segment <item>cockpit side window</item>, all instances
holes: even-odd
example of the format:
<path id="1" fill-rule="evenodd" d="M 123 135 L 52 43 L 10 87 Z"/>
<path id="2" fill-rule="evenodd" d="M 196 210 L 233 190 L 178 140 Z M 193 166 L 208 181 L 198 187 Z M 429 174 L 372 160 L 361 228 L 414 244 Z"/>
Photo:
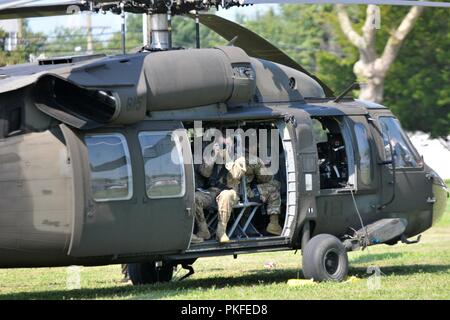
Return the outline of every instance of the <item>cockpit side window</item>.
<path id="1" fill-rule="evenodd" d="M 148 132 L 140 132 L 138 137 L 144 162 L 146 193 L 149 198 L 171 198 L 184 196 L 185 192 L 185 175 L 181 147 L 179 140 L 174 137 L 171 132 L 161 131 L 150 131 Z"/>
<path id="2" fill-rule="evenodd" d="M 420 157 L 415 149 L 402 129 L 399 122 L 396 118 L 384 116 L 379 118 L 379 121 L 382 129 L 384 144 L 384 154 L 386 160 L 392 160 L 392 153 L 395 157 L 395 164 L 397 168 L 416 168 L 422 166 L 422 162 Z"/>
<path id="3" fill-rule="evenodd" d="M 87 147 L 90 167 L 91 190 L 94 200 L 99 201 L 109 201 L 128 200 L 132 198 L 133 191 L 132 180 L 132 171 L 129 152 L 126 140 L 122 134 L 116 133 L 110 134 L 97 134 L 85 136 L 85 142 Z"/>
<path id="4" fill-rule="evenodd" d="M 359 160 L 359 175 L 361 183 L 367 186 L 372 183 L 372 179 L 371 152 L 370 145 L 367 131 L 364 125 L 360 123 L 356 123 L 354 127 L 356 138 L 358 150 Z"/>

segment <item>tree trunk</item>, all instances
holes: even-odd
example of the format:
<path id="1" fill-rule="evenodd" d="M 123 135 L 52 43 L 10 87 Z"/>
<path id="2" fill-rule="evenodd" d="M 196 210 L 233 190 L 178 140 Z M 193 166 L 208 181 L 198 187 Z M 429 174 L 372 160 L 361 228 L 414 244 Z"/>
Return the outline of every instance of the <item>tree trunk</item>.
<path id="1" fill-rule="evenodd" d="M 362 36 L 354 30 L 347 12 L 344 5 L 338 3 L 336 6 L 338 19 L 342 30 L 346 37 L 354 46 L 358 48 L 360 55 L 359 61 L 354 66 L 354 72 L 360 82 L 365 83 L 361 87 L 359 98 L 365 100 L 381 103 L 383 101 L 384 85 L 385 78 L 390 67 L 395 60 L 402 44 L 406 37 L 410 32 L 423 11 L 423 7 L 414 6 L 403 19 L 397 29 L 392 32 L 381 55 L 377 54 L 375 46 L 376 29 L 373 22 L 379 19 L 379 10 L 374 4 L 367 7 L 366 21 L 362 29 Z"/>
<path id="2" fill-rule="evenodd" d="M 363 85 L 361 85 L 361 91 L 360 89 L 359 99 L 376 102 L 377 103 L 381 103 L 383 99 L 384 89 L 384 79 L 380 80 L 382 81 L 368 81 Z"/>

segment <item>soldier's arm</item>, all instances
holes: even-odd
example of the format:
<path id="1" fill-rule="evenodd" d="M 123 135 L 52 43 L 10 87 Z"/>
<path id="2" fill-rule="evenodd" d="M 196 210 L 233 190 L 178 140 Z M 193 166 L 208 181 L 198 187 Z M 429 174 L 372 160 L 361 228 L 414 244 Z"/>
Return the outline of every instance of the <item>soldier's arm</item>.
<path id="1" fill-rule="evenodd" d="M 269 169 L 267 168 L 265 164 L 262 160 L 258 158 L 258 161 L 256 165 L 256 170 L 255 170 L 257 182 L 260 183 L 265 183 L 270 182 L 273 178 L 273 176 Z"/>
<path id="2" fill-rule="evenodd" d="M 225 166 L 228 171 L 230 172 L 232 179 L 237 180 L 241 179 L 241 177 L 245 174 L 246 170 L 246 165 L 244 156 L 239 158 L 233 161 L 229 161 Z"/>
<path id="3" fill-rule="evenodd" d="M 202 176 L 206 178 L 210 178 L 213 172 L 214 165 L 214 161 L 208 160 L 209 159 L 204 159 L 202 164 L 200 164 L 199 168 L 199 172 Z"/>

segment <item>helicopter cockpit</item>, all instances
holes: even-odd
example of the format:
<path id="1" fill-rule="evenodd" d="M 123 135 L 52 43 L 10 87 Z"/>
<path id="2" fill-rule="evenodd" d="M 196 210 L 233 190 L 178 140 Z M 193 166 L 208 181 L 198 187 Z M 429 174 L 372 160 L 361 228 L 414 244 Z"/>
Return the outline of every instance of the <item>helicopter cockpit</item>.
<path id="1" fill-rule="evenodd" d="M 321 117 L 313 119 L 313 125 L 317 146 L 319 162 L 320 176 L 320 183 L 321 189 L 330 189 L 343 188 L 347 186 L 349 174 L 348 173 L 348 163 L 345 142 L 338 120 L 332 117 Z"/>

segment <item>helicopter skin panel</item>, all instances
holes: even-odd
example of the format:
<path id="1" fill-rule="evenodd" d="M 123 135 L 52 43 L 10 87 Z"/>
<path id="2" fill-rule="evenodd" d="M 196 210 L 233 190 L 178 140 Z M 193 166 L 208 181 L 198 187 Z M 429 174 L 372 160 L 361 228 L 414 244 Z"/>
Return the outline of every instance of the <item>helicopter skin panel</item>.
<path id="1" fill-rule="evenodd" d="M 333 96 L 333 91 L 319 79 L 310 73 L 278 48 L 260 36 L 238 24 L 213 14 L 201 14 L 199 17 L 199 21 L 210 29 L 217 33 L 228 41 L 232 41 L 234 45 L 243 49 L 249 55 L 253 57 L 271 61 L 290 67 L 304 73 L 319 83 L 322 87 L 327 96 Z"/>
<path id="2" fill-rule="evenodd" d="M 62 122 L 79 129 L 87 129 L 99 127 L 109 124 L 132 124 L 143 120 L 148 112 L 188 109 L 207 105 L 224 103 L 228 106 L 249 106 L 258 103 L 304 102 L 304 97 L 325 98 L 324 91 L 318 82 L 296 69 L 273 62 L 249 57 L 245 51 L 238 47 L 226 46 L 211 49 L 177 50 L 108 57 L 78 57 L 58 58 L 42 61 L 38 64 L 30 64 L 0 69 L 0 93 L 5 93 L 28 86 L 32 88 L 30 99 L 40 111 Z"/>
<path id="3" fill-rule="evenodd" d="M 67 150 L 62 142 L 50 131 L 11 137 L 7 139 L 0 139 L 0 188 L 2 192 L 0 199 L 0 251 L 7 250 L 19 252 L 23 255 L 34 252 L 47 252 L 48 256 L 57 255 L 67 250 L 67 245 L 70 238 L 72 210 L 72 173 L 70 165 L 67 161 Z M 17 264 L 17 259 L 13 257 L 13 261 L 9 261 L 9 255 L 2 255 L 0 257 L 0 265 L 5 266 Z"/>

